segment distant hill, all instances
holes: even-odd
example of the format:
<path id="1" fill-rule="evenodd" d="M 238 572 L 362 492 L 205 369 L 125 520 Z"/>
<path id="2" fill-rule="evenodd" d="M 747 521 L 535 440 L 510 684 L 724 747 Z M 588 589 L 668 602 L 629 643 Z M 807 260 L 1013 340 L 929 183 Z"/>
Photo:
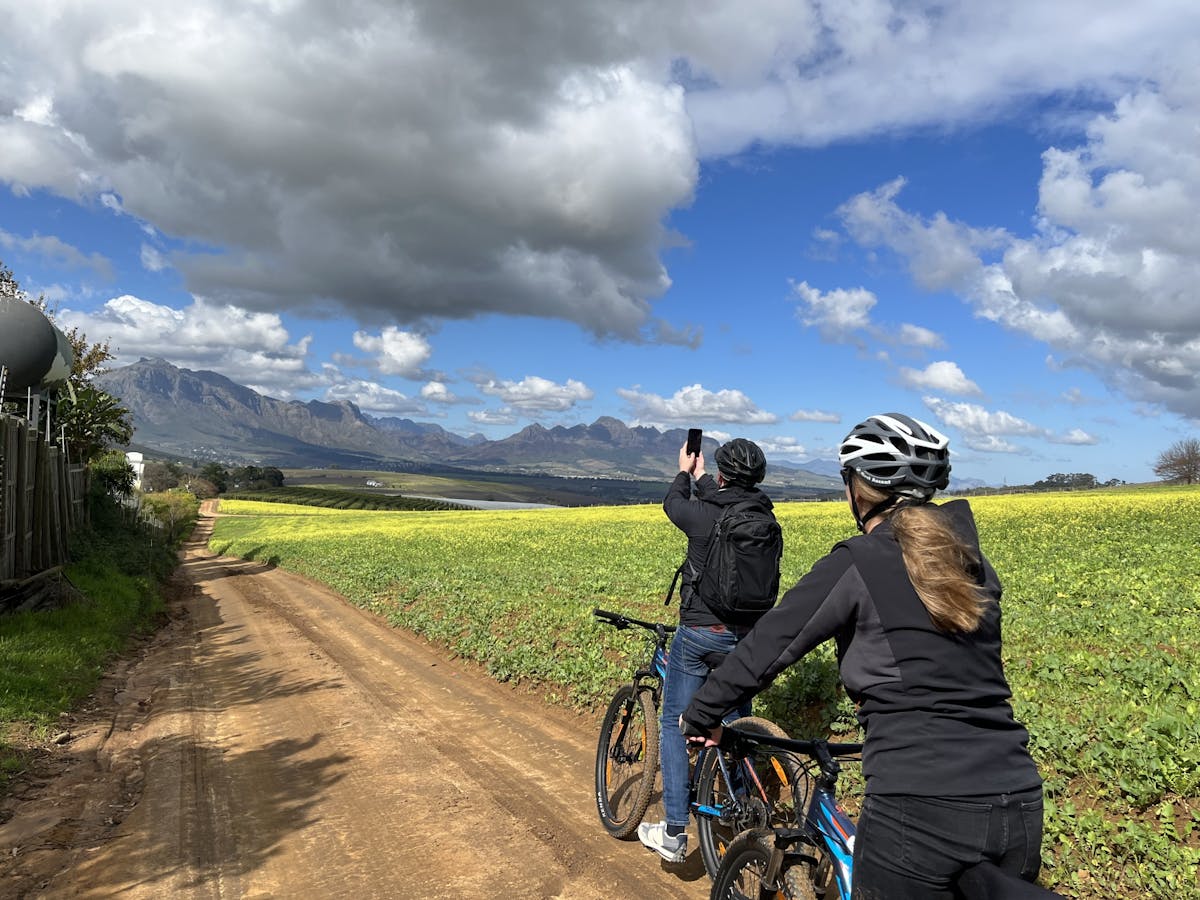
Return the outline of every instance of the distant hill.
<path id="1" fill-rule="evenodd" d="M 660 481 L 673 475 L 678 451 L 686 437 L 686 429 L 661 430 L 645 426 L 631 427 L 613 417 L 601 417 L 589 425 L 547 427 L 535 423 L 494 442 L 479 435 L 462 436 L 436 425 L 398 418 L 367 416 L 353 402 L 285 401 L 267 397 L 214 372 L 181 369 L 161 359 L 142 359 L 137 363 L 105 373 L 96 380 L 101 388 L 119 398 L 132 414 L 135 428 L 134 443 L 141 450 L 185 459 L 298 468 L 343 467 L 434 471 L 447 468 L 476 471 Z M 841 488 L 840 478 L 826 466 L 771 464 L 766 484 L 810 493 Z M 704 446 L 709 459 L 719 444 L 707 437 Z"/>

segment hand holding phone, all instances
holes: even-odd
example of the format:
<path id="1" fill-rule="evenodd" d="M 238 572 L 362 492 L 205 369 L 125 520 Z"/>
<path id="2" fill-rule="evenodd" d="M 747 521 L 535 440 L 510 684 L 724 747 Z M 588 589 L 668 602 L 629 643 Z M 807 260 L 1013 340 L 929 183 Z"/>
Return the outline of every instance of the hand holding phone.
<path id="1" fill-rule="evenodd" d="M 702 435 L 702 430 L 698 428 L 689 428 L 688 433 L 686 447 L 686 453 L 690 456 L 697 456 L 701 453 Z"/>

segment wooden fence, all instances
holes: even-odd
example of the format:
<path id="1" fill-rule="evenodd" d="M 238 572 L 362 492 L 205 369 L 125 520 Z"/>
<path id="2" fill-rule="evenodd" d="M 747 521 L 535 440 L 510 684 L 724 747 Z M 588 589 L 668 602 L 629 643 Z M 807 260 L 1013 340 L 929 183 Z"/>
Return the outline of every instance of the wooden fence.
<path id="1" fill-rule="evenodd" d="M 65 455 L 24 419 L 0 414 L 0 609 L 9 608 L 30 585 L 67 562 L 68 535 L 87 520 L 87 473 L 84 465 L 68 465 Z"/>

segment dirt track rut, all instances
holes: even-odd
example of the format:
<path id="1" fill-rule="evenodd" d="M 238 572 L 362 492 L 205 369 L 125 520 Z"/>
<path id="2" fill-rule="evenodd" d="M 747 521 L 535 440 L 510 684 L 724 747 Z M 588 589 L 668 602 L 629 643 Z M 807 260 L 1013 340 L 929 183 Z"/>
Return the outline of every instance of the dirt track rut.
<path id="1" fill-rule="evenodd" d="M 325 587 L 270 566 L 211 556 L 205 547 L 212 521 L 205 517 L 187 547 L 173 586 L 170 623 L 110 675 L 90 708 L 80 712 L 71 741 L 0 807 L 0 894 L 7 897 L 250 898 L 286 897 L 539 898 L 707 898 L 708 886 L 696 851 L 680 867 L 668 867 L 635 843 L 614 841 L 599 827 L 590 793 L 596 724 L 487 679 L 351 605 Z"/>

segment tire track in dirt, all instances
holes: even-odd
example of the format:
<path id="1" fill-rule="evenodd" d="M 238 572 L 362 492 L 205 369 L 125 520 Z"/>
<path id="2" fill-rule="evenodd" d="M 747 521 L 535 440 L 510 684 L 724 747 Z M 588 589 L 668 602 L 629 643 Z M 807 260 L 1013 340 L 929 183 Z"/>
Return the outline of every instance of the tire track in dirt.
<path id="1" fill-rule="evenodd" d="M 209 555 L 205 547 L 212 520 L 202 519 L 175 577 L 171 621 L 139 654 L 118 668 L 58 762 L 59 773 L 5 803 L 12 817 L 0 827 L 0 895 L 23 897 L 264 897 L 575 898 L 707 897 L 709 885 L 695 851 L 683 867 L 667 868 L 635 842 L 614 841 L 598 825 L 591 791 L 596 723 L 494 682 L 348 603 L 325 587 L 270 566 Z"/>

